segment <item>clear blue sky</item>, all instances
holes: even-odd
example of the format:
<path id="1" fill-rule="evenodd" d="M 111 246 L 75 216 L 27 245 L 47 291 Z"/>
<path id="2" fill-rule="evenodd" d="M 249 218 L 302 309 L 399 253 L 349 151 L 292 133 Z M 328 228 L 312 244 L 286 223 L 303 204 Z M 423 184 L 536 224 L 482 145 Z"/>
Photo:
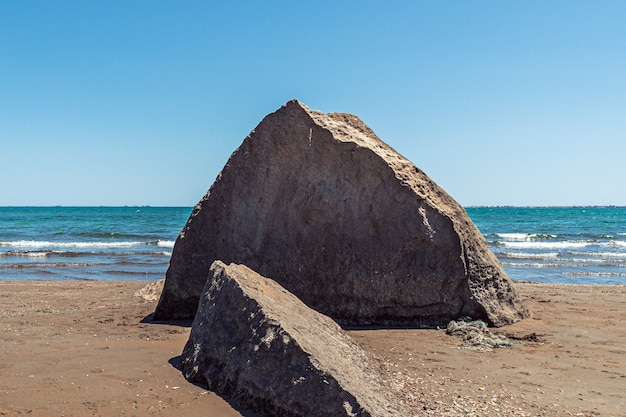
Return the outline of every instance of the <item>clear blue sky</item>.
<path id="1" fill-rule="evenodd" d="M 422 169 L 463 205 L 626 205 L 626 1 L 246 1 L 0 1 L 0 205 L 193 205 L 205 194 L 229 156 L 263 117 L 294 97 L 316 110 L 355 113 L 388 143 Z"/>

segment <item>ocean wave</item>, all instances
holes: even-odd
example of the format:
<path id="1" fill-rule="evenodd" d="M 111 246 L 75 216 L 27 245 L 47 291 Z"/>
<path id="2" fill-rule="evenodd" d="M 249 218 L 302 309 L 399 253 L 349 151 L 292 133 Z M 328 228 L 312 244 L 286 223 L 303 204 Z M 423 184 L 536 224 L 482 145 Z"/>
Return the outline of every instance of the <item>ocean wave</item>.
<path id="1" fill-rule="evenodd" d="M 149 233 L 144 234 L 134 233 L 107 232 L 92 231 L 83 232 L 71 233 L 72 236 L 78 236 L 84 238 L 107 239 L 146 239 L 151 237 Z M 64 232 L 58 232 L 57 235 L 65 236 L 68 233 Z"/>
<path id="2" fill-rule="evenodd" d="M 148 277 L 146 276 L 151 275 L 154 273 L 150 273 L 143 271 L 121 270 L 107 270 L 106 273 L 107 275 L 120 276 L 135 276 Z"/>
<path id="3" fill-rule="evenodd" d="M 540 239 L 553 239 L 558 237 L 557 235 L 549 234 L 520 233 L 496 233 L 494 236 L 504 239 L 516 241 L 526 241 Z"/>
<path id="4" fill-rule="evenodd" d="M 175 244 L 175 241 L 165 240 L 158 240 L 157 242 L 157 246 L 162 247 L 164 247 L 173 248 Z"/>
<path id="5" fill-rule="evenodd" d="M 626 258 L 626 252 L 576 252 L 575 254 L 578 256 L 582 256 L 594 258 Z"/>
<path id="6" fill-rule="evenodd" d="M 172 253 L 171 251 L 156 250 L 147 251 L 143 250 L 131 251 L 109 251 L 105 250 L 95 251 L 75 251 L 53 250 L 9 250 L 7 251 L 0 251 L 0 257 L 17 257 L 40 258 L 56 257 L 65 258 L 92 257 L 115 257 L 117 258 L 127 256 L 158 257 L 166 256 L 170 257 Z"/>
<path id="7" fill-rule="evenodd" d="M 22 240 L 18 241 L 0 241 L 0 247 L 32 248 L 45 248 L 49 247 L 64 248 L 105 248 L 128 247 L 145 245 L 149 242 L 133 241 L 126 241 L 106 242 L 96 241 L 80 242 L 76 241 L 70 242 L 36 241 L 31 241 Z"/>
<path id="8" fill-rule="evenodd" d="M 0 257 L 5 256 L 17 256 L 35 258 L 41 258 L 46 257 L 51 253 L 48 251 L 21 251 L 14 250 L 10 251 L 1 251 L 0 253 Z"/>
<path id="9" fill-rule="evenodd" d="M 626 273 L 622 272 L 607 272 L 585 271 L 564 271 L 562 275 L 577 276 L 587 276 L 610 277 L 626 277 Z"/>
<path id="10" fill-rule="evenodd" d="M 589 246 L 593 244 L 592 242 L 582 241 L 554 241 L 550 242 L 540 241 L 518 241 L 514 242 L 497 242 L 496 245 L 503 246 L 508 248 L 521 249 L 560 249 L 577 248 L 581 248 Z"/>
<path id="11" fill-rule="evenodd" d="M 610 259 L 606 258 L 601 258 L 595 257 L 597 258 L 573 258 L 565 259 L 564 262 L 578 263 L 583 265 L 588 264 L 604 265 L 613 266 L 617 266 L 626 265 L 626 259 L 618 259 L 614 258 Z"/>
<path id="12" fill-rule="evenodd" d="M 508 262 L 505 261 L 501 264 L 506 267 L 523 268 L 543 268 L 560 269 L 559 273 L 563 273 L 567 270 L 577 270 L 584 271 L 591 267 L 589 261 L 582 259 L 577 259 L 575 260 L 571 259 L 563 262 Z M 607 263 L 597 262 L 592 264 L 595 267 L 604 267 L 620 269 L 624 266 L 619 263 Z"/>
<path id="13" fill-rule="evenodd" d="M 560 255 L 556 252 L 538 253 L 516 252 L 501 252 L 497 255 L 502 258 L 521 259 L 533 259 L 542 260 L 555 259 Z"/>
<path id="14" fill-rule="evenodd" d="M 552 263 L 530 262 L 502 262 L 502 265 L 506 267 L 513 267 L 536 268 L 561 268 L 565 265 L 558 263 Z"/>
<path id="15" fill-rule="evenodd" d="M 93 263 L 68 263 L 59 262 L 55 263 L 22 263 L 4 264 L 0 264 L 0 269 L 39 269 L 62 268 L 84 268 L 100 266 L 99 264 Z"/>
<path id="16" fill-rule="evenodd" d="M 613 246 L 626 247 L 626 241 L 619 241 L 613 240 L 609 242 L 608 241 L 608 245 Z"/>
<path id="17" fill-rule="evenodd" d="M 569 268 L 573 267 L 580 268 L 584 268 L 591 265 L 611 267 L 615 267 L 620 268 L 626 266 L 626 254 L 622 257 L 602 257 L 589 254 L 589 257 L 561 257 L 556 253 L 540 254 L 542 253 L 501 253 L 499 257 L 502 263 L 510 266 L 545 267 L 555 267 L 559 266 L 565 268 Z"/>

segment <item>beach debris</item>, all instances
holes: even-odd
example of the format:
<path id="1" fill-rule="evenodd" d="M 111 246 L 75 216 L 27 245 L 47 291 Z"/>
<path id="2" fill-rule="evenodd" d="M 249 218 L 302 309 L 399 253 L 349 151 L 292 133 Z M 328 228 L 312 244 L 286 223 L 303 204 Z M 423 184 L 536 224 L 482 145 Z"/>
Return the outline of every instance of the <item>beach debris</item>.
<path id="1" fill-rule="evenodd" d="M 490 351 L 494 349 L 508 347 L 512 347 L 512 341 L 504 335 L 496 334 L 492 333 L 488 328 L 488 324 L 481 320 L 474 320 L 470 317 L 465 317 L 458 320 L 453 320 L 449 322 L 445 330 L 446 334 L 462 338 L 463 342 L 462 347 L 469 350 L 486 351 Z"/>
<path id="2" fill-rule="evenodd" d="M 142 298 L 145 302 L 153 302 L 158 300 L 161 293 L 164 285 L 165 279 L 160 280 L 156 281 L 148 283 L 148 284 L 134 293 L 134 296 Z"/>
<path id="3" fill-rule="evenodd" d="M 273 280 L 263 277 L 245 266 L 215 261 L 210 270 L 211 278 L 206 283 L 191 330 L 190 337 L 183 351 L 180 366 L 185 378 L 229 398 L 241 406 L 269 416 L 312 417 L 321 416 L 404 416 L 409 414 L 391 401 L 391 394 L 380 382 L 377 375 L 369 365 L 369 359 L 361 348 L 353 342 L 333 320 L 311 309 Z"/>
<path id="4" fill-rule="evenodd" d="M 195 207 L 175 243 L 163 292 L 154 315 L 155 320 L 193 318 L 211 263 L 217 259 L 246 265 L 265 276 L 270 276 L 312 308 L 346 325 L 376 325 L 442 326 L 461 315 L 469 315 L 499 327 L 529 316 L 529 312 L 483 237 L 460 205 L 424 173 L 380 139 L 357 116 L 341 113 L 323 114 L 293 100 L 263 119 L 232 155 L 208 192 Z"/>

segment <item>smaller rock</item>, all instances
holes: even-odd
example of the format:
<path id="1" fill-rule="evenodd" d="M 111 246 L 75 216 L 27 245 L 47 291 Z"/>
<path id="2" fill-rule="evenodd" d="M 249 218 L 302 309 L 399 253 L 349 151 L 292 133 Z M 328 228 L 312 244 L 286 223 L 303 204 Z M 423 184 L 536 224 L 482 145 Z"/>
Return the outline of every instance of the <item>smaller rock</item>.
<path id="1" fill-rule="evenodd" d="M 210 389 L 230 398 L 240 405 L 269 416 L 310 417 L 321 416 L 403 416 L 407 414 L 388 399 L 387 392 L 369 367 L 366 355 L 333 320 L 311 309 L 273 280 L 263 277 L 245 266 L 232 264 L 227 266 L 220 261 L 215 261 L 210 268 L 210 274 L 202 294 L 189 339 L 182 354 L 181 369 L 189 381 L 205 385 Z"/>

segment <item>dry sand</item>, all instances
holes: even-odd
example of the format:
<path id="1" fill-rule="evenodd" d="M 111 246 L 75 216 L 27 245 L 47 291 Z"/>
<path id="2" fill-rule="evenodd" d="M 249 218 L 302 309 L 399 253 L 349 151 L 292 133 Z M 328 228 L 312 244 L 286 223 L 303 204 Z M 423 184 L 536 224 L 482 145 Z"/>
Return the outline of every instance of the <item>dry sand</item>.
<path id="1" fill-rule="evenodd" d="M 144 320 L 155 309 L 157 288 L 145 288 L 146 282 L 43 281 L 0 281 L 0 415 L 65 416 L 235 416 L 256 416 L 251 412 L 237 409 L 219 396 L 186 382 L 175 365 L 189 334 L 189 323 L 155 324 Z M 458 416 L 626 416 L 626 286 L 592 286 L 516 284 L 534 316 L 515 325 L 494 330 L 518 339 L 512 347 L 480 352 L 459 348 L 461 340 L 436 330 L 397 329 L 351 330 L 350 334 L 370 353 L 398 400 L 407 403 L 417 415 Z"/>

